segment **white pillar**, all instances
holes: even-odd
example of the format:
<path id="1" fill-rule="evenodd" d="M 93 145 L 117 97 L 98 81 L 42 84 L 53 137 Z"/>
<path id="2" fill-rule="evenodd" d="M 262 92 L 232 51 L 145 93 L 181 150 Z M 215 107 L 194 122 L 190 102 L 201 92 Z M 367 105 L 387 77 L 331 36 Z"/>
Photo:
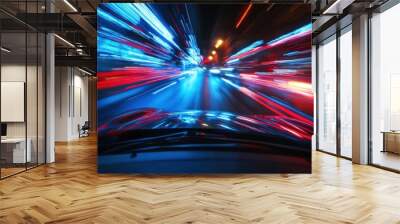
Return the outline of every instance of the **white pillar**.
<path id="1" fill-rule="evenodd" d="M 353 19 L 352 28 L 352 68 L 353 72 L 352 83 L 352 93 L 353 97 L 352 102 L 352 159 L 354 163 L 361 164 L 368 164 L 368 15 L 364 14 L 359 17 Z"/>
<path id="2" fill-rule="evenodd" d="M 55 162 L 55 146 L 54 142 L 55 128 L 55 43 L 54 34 L 50 33 L 46 35 L 46 163 L 50 163 Z M 47 12 L 54 12 L 54 7 L 51 1 L 46 1 Z"/>
<path id="3" fill-rule="evenodd" d="M 46 55 L 47 66 L 46 69 L 46 101 L 47 108 L 46 109 L 46 141 L 47 145 L 46 152 L 46 163 L 51 163 L 55 161 L 55 147 L 54 143 L 55 123 L 55 51 L 54 34 L 47 34 L 46 39 L 47 50 Z"/>

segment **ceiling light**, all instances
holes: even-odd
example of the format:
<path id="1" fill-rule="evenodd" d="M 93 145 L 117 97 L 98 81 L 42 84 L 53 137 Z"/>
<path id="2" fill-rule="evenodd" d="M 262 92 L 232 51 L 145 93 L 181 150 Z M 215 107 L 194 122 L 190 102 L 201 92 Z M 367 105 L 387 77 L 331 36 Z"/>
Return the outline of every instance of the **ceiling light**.
<path id="1" fill-rule="evenodd" d="M 84 73 L 84 74 L 91 75 L 89 76 L 93 75 L 93 74 L 89 72 L 78 67 L 78 70 Z"/>
<path id="2" fill-rule="evenodd" d="M 333 8 L 337 6 L 337 5 L 340 1 L 341 0 L 337 0 L 325 10 L 324 11 L 322 14 L 328 14 Z"/>
<path id="3" fill-rule="evenodd" d="M 63 42 L 73 48 L 75 48 L 75 45 L 74 45 L 70 42 L 60 36 L 56 34 L 53 35 Z"/>
<path id="4" fill-rule="evenodd" d="M 67 4 L 74 12 L 78 12 L 78 10 L 67 0 L 63 0 L 65 4 Z"/>
<path id="5" fill-rule="evenodd" d="M 356 0 L 337 0 L 332 4 L 321 14 L 339 14 L 343 13 L 343 10 L 353 3 Z"/>
<path id="6" fill-rule="evenodd" d="M 12 51 L 6 48 L 2 47 L 0 48 L 2 52 L 3 51 L 7 53 L 10 53 Z"/>

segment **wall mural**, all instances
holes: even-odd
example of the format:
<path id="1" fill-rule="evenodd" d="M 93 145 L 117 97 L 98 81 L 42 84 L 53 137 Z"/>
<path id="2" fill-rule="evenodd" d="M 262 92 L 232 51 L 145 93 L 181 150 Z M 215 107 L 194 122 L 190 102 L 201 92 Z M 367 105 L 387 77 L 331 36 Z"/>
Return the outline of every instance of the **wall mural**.
<path id="1" fill-rule="evenodd" d="M 99 173 L 214 173 L 311 173 L 311 137 L 313 133 L 313 95 L 311 83 L 311 17 L 310 6 L 305 4 L 191 4 L 121 3 L 105 3 L 98 7 L 98 165 Z"/>

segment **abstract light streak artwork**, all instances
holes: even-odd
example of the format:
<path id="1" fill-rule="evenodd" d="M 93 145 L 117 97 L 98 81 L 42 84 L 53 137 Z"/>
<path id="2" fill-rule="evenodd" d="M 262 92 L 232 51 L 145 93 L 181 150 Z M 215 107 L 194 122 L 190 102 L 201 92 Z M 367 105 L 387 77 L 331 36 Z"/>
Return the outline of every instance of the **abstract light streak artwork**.
<path id="1" fill-rule="evenodd" d="M 313 92 L 311 82 L 311 22 L 309 5 L 276 5 L 272 7 L 266 4 L 199 4 L 105 3 L 98 6 L 98 85 L 98 171 L 102 173 L 275 173 L 311 173 L 311 140 L 313 133 Z M 286 12 L 290 10 L 290 17 Z"/>

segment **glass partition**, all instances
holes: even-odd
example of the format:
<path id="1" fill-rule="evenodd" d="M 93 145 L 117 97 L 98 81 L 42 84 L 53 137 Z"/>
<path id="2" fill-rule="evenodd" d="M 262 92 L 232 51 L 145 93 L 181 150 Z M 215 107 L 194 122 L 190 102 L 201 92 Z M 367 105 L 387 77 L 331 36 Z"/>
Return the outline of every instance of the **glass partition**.
<path id="1" fill-rule="evenodd" d="M 28 55 L 27 59 L 27 96 L 26 100 L 27 108 L 26 106 L 27 116 L 27 140 L 28 144 L 27 150 L 30 151 L 29 155 L 30 157 L 27 166 L 28 168 L 33 167 L 37 165 L 38 149 L 38 141 L 37 137 L 38 131 L 38 95 L 38 65 L 37 67 L 38 59 L 38 47 L 37 49 L 38 41 L 38 36 L 36 32 L 27 32 L 27 51 Z"/>
<path id="2" fill-rule="evenodd" d="M 43 11 L 43 7 L 44 1 L 0 1 L 0 7 L 9 10 L 14 10 L 15 14 L 11 14 L 0 12 L 0 45 L 1 49 L 0 66 L 1 97 L 0 98 L 1 141 L 0 148 L 0 178 L 4 178 L 11 175 L 21 172 L 45 162 L 45 60 L 45 35 L 29 25 L 16 18 L 27 14 L 24 12 L 33 13 L 38 13 Z"/>
<path id="3" fill-rule="evenodd" d="M 1 45 L 2 49 L 1 54 L 1 111 L 2 137 L 1 142 L 1 162 L 2 160 L 1 172 L 2 178 L 26 170 L 26 162 L 30 162 L 31 152 L 29 149 L 30 143 L 27 144 L 26 104 L 27 72 L 26 61 L 27 57 L 26 44 L 26 32 L 2 32 L 1 37 Z"/>
<path id="4" fill-rule="evenodd" d="M 37 116 L 38 114 L 37 121 L 37 127 L 38 131 L 37 136 L 37 161 L 39 165 L 44 164 L 46 159 L 45 142 L 45 104 L 46 95 L 45 97 L 46 90 L 45 92 L 46 85 L 45 82 L 46 81 L 45 76 L 46 55 L 45 48 L 46 43 L 45 34 L 41 33 L 38 33 L 38 56 L 37 73 L 38 71 L 37 78 Z"/>
<path id="5" fill-rule="evenodd" d="M 337 75 L 336 70 L 336 37 L 334 36 L 320 44 L 318 48 L 318 57 L 317 61 L 318 65 L 318 126 L 318 149 L 324 151 L 331 153 L 336 153 L 336 91 L 336 79 Z"/>

